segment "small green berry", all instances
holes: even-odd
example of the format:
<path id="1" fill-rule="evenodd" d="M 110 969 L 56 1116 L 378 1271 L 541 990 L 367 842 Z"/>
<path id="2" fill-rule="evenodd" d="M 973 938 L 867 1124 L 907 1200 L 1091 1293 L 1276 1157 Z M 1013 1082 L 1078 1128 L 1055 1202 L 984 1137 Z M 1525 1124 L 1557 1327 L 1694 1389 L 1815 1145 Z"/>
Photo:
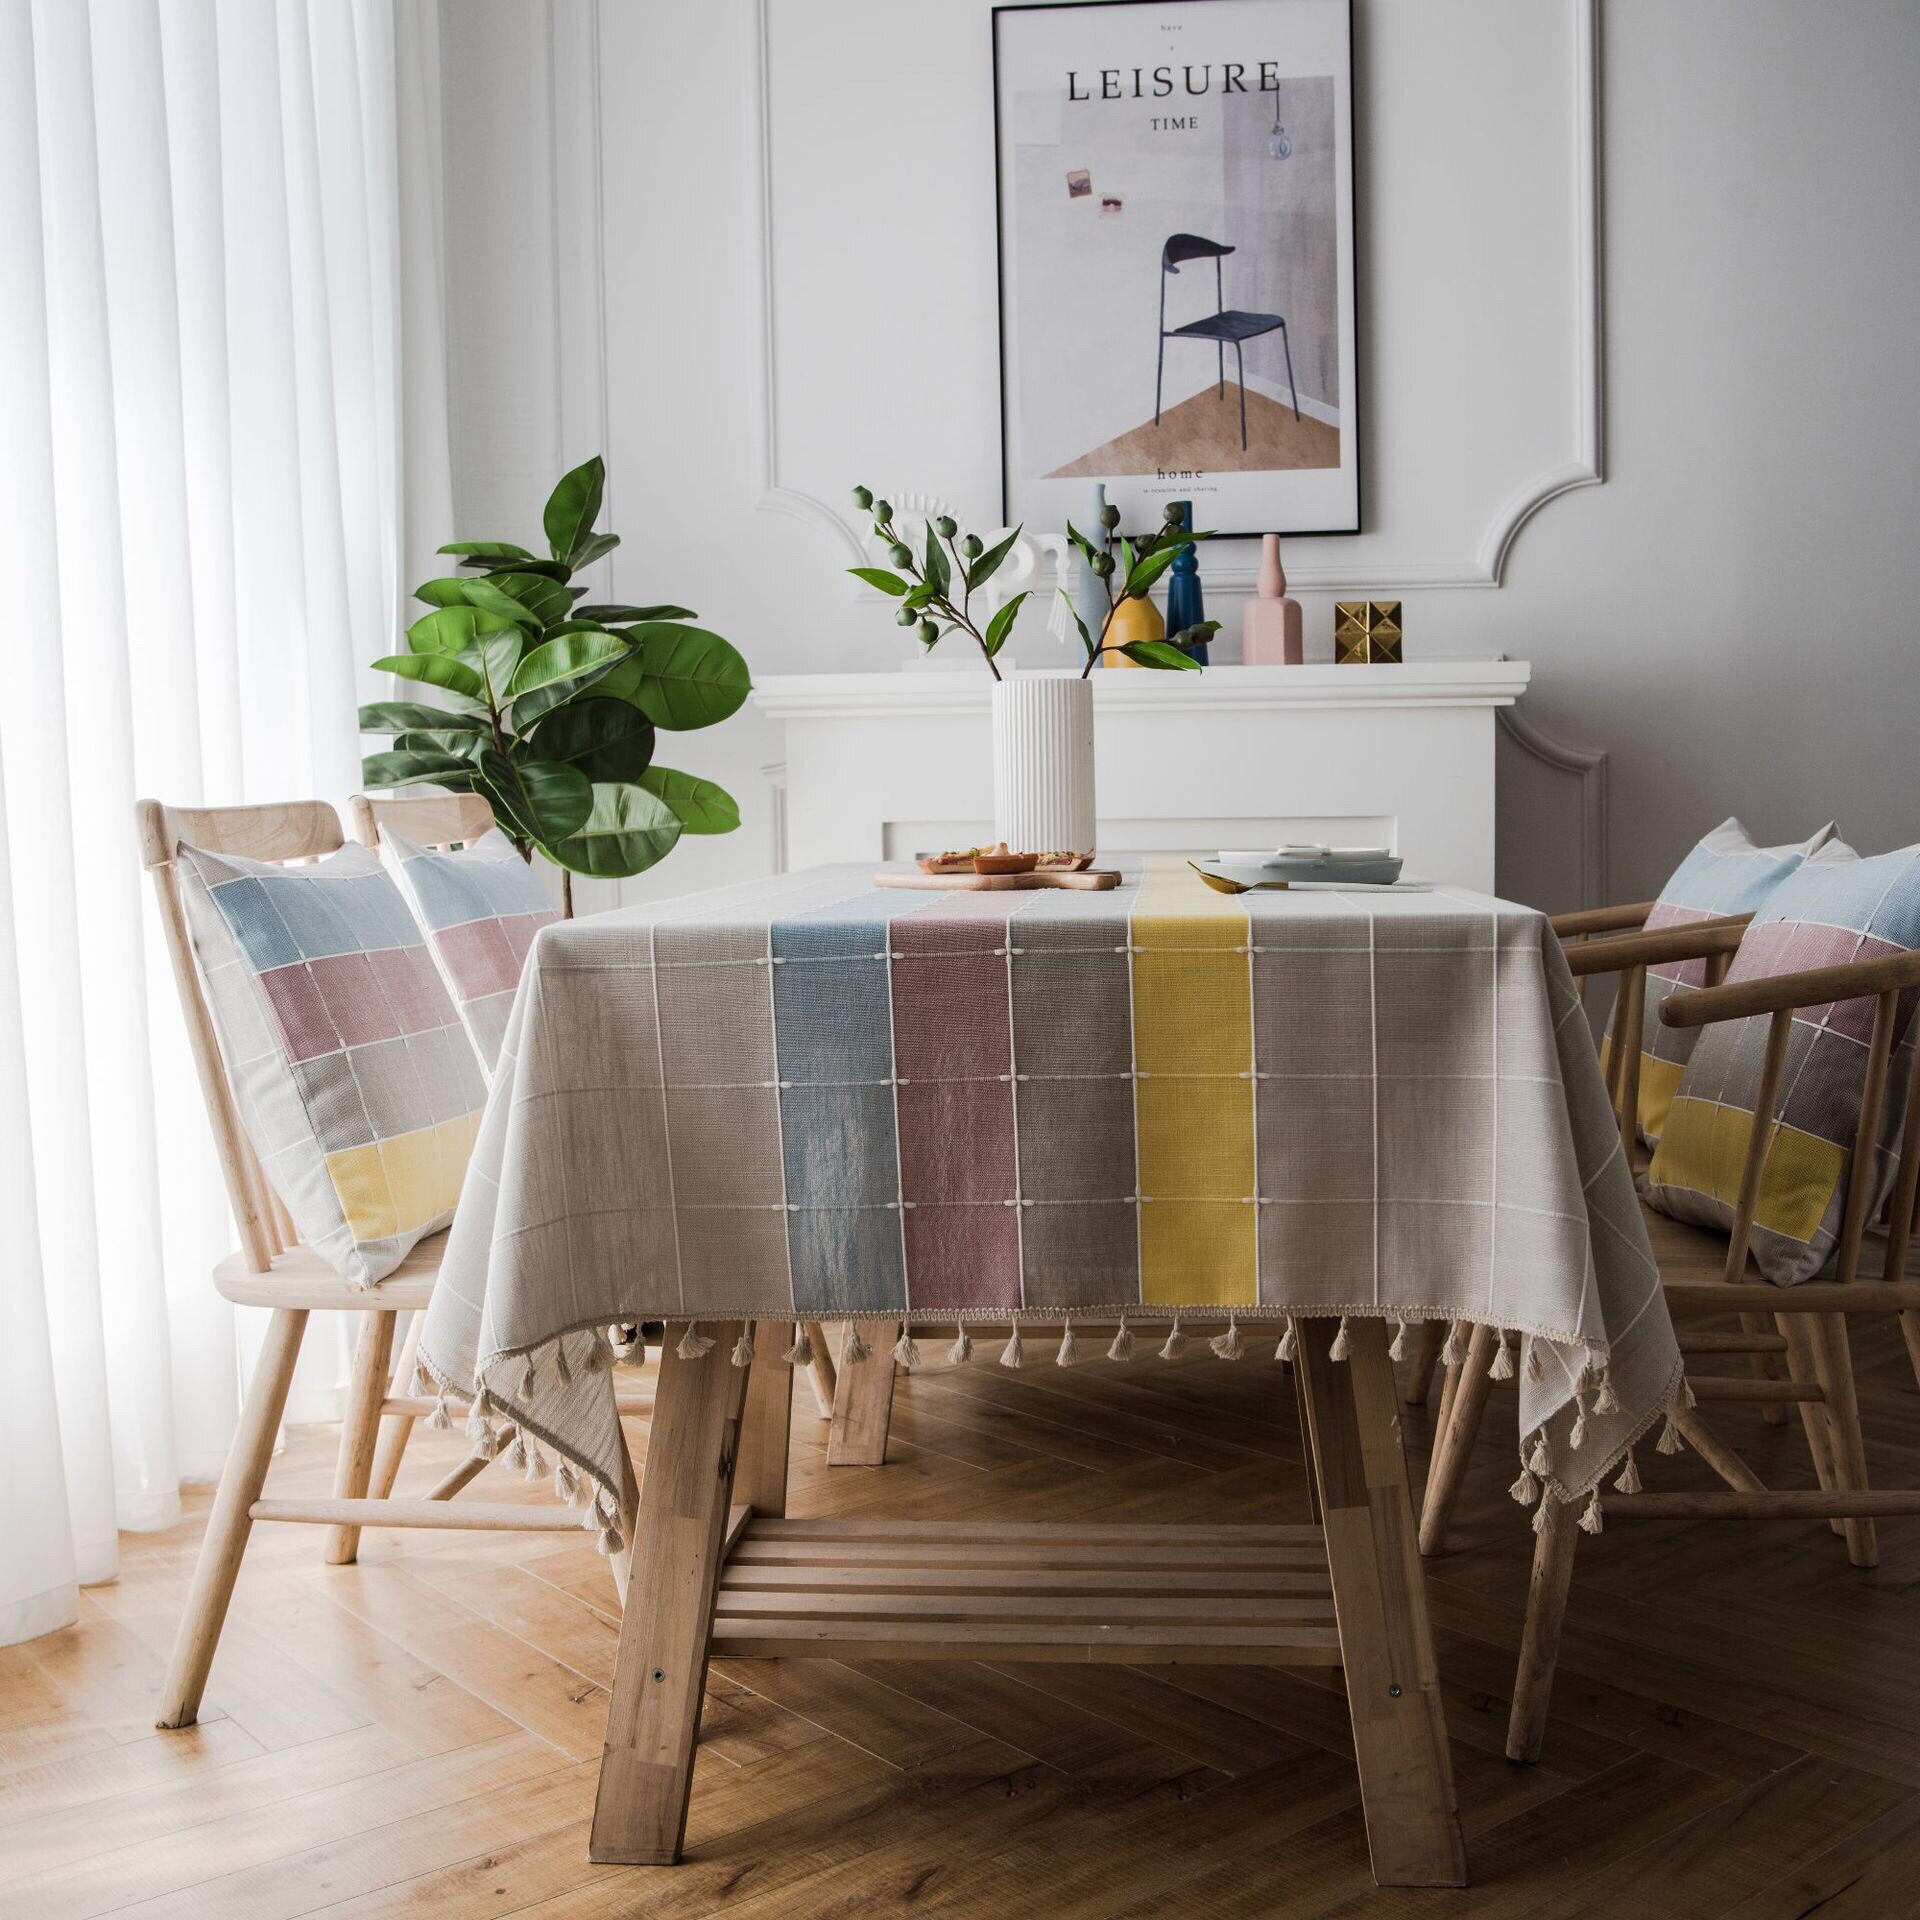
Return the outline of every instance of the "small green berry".
<path id="1" fill-rule="evenodd" d="M 1180 524 L 1182 517 L 1182 508 L 1178 503 L 1170 502 L 1166 506 L 1163 513 L 1163 520 L 1167 526 L 1174 527 Z"/>
<path id="2" fill-rule="evenodd" d="M 983 550 L 983 544 L 977 536 L 969 535 L 962 540 L 960 549 L 963 556 L 969 560 L 978 558 Z"/>
<path id="3" fill-rule="evenodd" d="M 862 486 L 855 486 L 852 491 L 852 499 L 857 509 L 865 511 L 873 506 L 873 496 L 870 490 Z"/>
<path id="4" fill-rule="evenodd" d="M 1100 524 L 1109 531 L 1118 528 L 1121 518 L 1120 510 L 1115 506 L 1110 504 L 1102 506 L 1099 512 Z"/>
<path id="5" fill-rule="evenodd" d="M 904 544 L 895 542 L 889 549 L 890 558 L 896 566 L 904 567 L 911 564 L 913 557 L 911 549 Z"/>
<path id="6" fill-rule="evenodd" d="M 918 618 L 915 609 L 903 606 L 897 610 L 895 616 L 896 624 L 904 628 L 913 626 Z"/>
<path id="7" fill-rule="evenodd" d="M 1115 563 L 1111 554 L 1097 553 L 1090 563 L 1091 569 L 1095 575 L 1103 579 L 1111 576 L 1115 569 Z"/>
<path id="8" fill-rule="evenodd" d="M 937 624 L 932 618 L 923 618 L 919 625 L 919 635 L 924 644 L 931 646 L 939 638 L 939 629 Z"/>
<path id="9" fill-rule="evenodd" d="M 957 524 L 950 516 L 942 515 L 935 520 L 935 530 L 942 539 L 951 539 L 957 530 Z"/>
<path id="10" fill-rule="evenodd" d="M 890 503 L 882 499 L 873 502 L 872 511 L 876 524 L 884 527 L 891 522 L 893 510 Z"/>

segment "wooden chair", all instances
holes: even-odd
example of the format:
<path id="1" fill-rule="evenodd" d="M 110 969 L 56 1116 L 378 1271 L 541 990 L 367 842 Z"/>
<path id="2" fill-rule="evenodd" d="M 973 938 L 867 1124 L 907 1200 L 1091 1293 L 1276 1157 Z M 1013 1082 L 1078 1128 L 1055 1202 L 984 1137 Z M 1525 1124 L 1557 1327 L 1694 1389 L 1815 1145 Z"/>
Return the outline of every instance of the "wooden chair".
<path id="1" fill-rule="evenodd" d="M 271 1317 L 216 1495 L 161 1698 L 158 1726 L 177 1729 L 195 1721 L 241 1562 L 255 1519 L 315 1524 L 327 1527 L 326 1560 L 336 1565 L 354 1561 L 361 1528 L 370 1525 L 578 1532 L 581 1517 L 564 1507 L 452 1501 L 494 1456 L 484 1446 L 417 1500 L 389 1498 L 405 1436 L 392 1443 L 379 1492 L 373 1492 L 376 1440 L 383 1413 L 411 1422 L 433 1411 L 434 1401 L 389 1389 L 395 1316 L 410 1311 L 417 1321 L 430 1300 L 446 1235 L 430 1236 L 373 1290 L 355 1288 L 301 1242 L 243 1133 L 182 907 L 174 856 L 182 842 L 217 853 L 284 864 L 310 861 L 344 844 L 334 810 L 318 801 L 226 808 L 186 808 L 143 799 L 134 809 L 142 858 L 153 879 L 166 945 L 241 1245 L 213 1270 L 214 1286 L 232 1303 L 269 1308 Z M 262 1490 L 309 1315 L 313 1311 L 356 1312 L 361 1320 L 342 1430 L 331 1499 L 264 1499 Z M 630 1539 L 639 1490 L 629 1467 L 624 1529 Z M 624 1556 L 615 1555 L 615 1580 L 624 1595 L 627 1569 Z"/>
<path id="2" fill-rule="evenodd" d="M 1727 1491 L 1637 1492 L 1607 1499 L 1606 1518 L 1825 1519 L 1844 1537 L 1852 1565 L 1877 1564 L 1876 1518 L 1920 1513 L 1920 1490 L 1870 1489 L 1847 1330 L 1851 1314 L 1892 1312 L 1907 1320 L 1920 1305 L 1920 1286 L 1904 1278 L 1920 1186 L 1920 1074 L 1914 1075 L 1905 1107 L 1881 1275 L 1862 1281 L 1860 1268 L 1900 995 L 1920 986 L 1920 953 L 1900 955 L 1677 992 L 1661 1008 L 1662 1023 L 1686 1029 L 1759 1015 L 1770 1017 L 1768 1039 L 1732 1228 L 1726 1236 L 1646 1213 L 1669 1311 L 1681 1322 L 1680 1343 L 1696 1405 L 1673 1414 L 1680 1434 L 1724 1483 Z M 1876 1003 L 1833 1279 L 1778 1288 L 1750 1268 L 1750 1241 L 1790 1032 L 1795 1010 L 1862 997 Z M 1508 1738 L 1508 1757 L 1531 1762 L 1539 1756 L 1578 1534 L 1574 1509 L 1548 1500 L 1539 1528 Z M 1700 1408 L 1727 1400 L 1798 1409 L 1818 1483 L 1814 1489 L 1773 1491 L 1709 1425 Z M 1704 958 L 1715 981 L 1738 944 L 1738 924 L 1704 922 L 1593 943 L 1568 955 L 1576 974 L 1632 970 L 1680 958 Z M 1698 1358 L 1739 1355 L 1785 1371 L 1742 1377 L 1694 1371 Z M 1463 1429 L 1476 1422 L 1485 1394 L 1470 1409 L 1471 1355 L 1453 1410 Z M 1691 1322 L 1737 1319 L 1737 1328 L 1702 1329 Z M 1632 1105 L 1620 1105 L 1623 1137 L 1631 1134 Z M 1615 1082 L 1628 1093 L 1630 1074 Z"/>

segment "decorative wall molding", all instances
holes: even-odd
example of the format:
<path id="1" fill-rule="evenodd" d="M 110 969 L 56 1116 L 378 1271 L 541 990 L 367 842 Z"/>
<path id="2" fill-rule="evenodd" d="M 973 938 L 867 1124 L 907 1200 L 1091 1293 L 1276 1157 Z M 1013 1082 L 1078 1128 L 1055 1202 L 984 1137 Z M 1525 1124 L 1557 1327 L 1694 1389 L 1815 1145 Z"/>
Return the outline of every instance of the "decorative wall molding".
<path id="1" fill-rule="evenodd" d="M 1567 0 L 1571 15 L 1570 110 L 1573 186 L 1571 217 L 1575 299 L 1571 408 L 1574 445 L 1567 459 L 1528 479 L 1499 502 L 1472 557 L 1456 560 L 1389 562 L 1360 567 L 1340 562 L 1288 563 L 1289 584 L 1294 591 L 1339 590 L 1358 596 L 1444 588 L 1498 588 L 1518 530 L 1553 499 L 1602 481 L 1601 292 L 1598 0 Z M 755 359 L 754 435 L 758 490 L 755 508 L 811 522 L 834 533 L 855 565 L 866 559 L 859 534 L 828 502 L 780 480 L 776 348 L 777 305 L 774 275 L 769 0 L 752 0 L 748 101 L 749 189 L 754 198 L 749 288 L 760 332 Z M 1208 567 L 1209 586 L 1249 591 L 1257 579 L 1257 558 L 1250 547 L 1245 559 L 1220 558 Z"/>
<path id="2" fill-rule="evenodd" d="M 1609 847 L 1608 840 L 1608 756 L 1605 751 L 1572 746 L 1545 733 L 1516 705 L 1500 708 L 1496 720 L 1506 735 L 1527 754 L 1549 768 L 1577 776 L 1581 784 L 1582 827 L 1581 834 L 1582 905 L 1594 906 L 1608 902 Z"/>

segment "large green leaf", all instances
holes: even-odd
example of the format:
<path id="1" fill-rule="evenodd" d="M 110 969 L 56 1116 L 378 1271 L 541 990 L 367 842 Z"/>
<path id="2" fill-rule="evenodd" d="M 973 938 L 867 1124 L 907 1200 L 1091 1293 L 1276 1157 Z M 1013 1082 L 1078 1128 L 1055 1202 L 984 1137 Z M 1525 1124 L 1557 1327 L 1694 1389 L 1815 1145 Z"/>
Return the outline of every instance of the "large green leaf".
<path id="1" fill-rule="evenodd" d="M 469 581 L 466 576 L 446 576 L 422 582 L 414 591 L 415 598 L 432 607 L 443 607 L 466 604 L 465 588 Z"/>
<path id="2" fill-rule="evenodd" d="M 627 652 L 626 643 L 616 635 L 599 631 L 569 633 L 534 647 L 521 661 L 505 693 L 510 700 L 537 689 L 574 678 L 622 658 Z"/>
<path id="3" fill-rule="evenodd" d="M 584 696 L 602 690 L 602 684 L 610 674 L 625 671 L 628 663 L 624 658 L 604 667 L 587 672 L 572 680 L 553 683 L 529 692 L 515 701 L 512 712 L 513 726 L 523 736 L 545 717 L 564 708 Z"/>
<path id="4" fill-rule="evenodd" d="M 528 747 L 539 759 L 576 766 L 591 780 L 603 782 L 638 781 L 648 769 L 656 740 L 654 724 L 635 706 L 621 699 L 587 698 L 574 701 L 547 716 L 529 738 Z"/>
<path id="5" fill-rule="evenodd" d="M 450 775 L 472 774 L 473 763 L 457 753 L 395 750 L 362 757 L 362 781 L 369 789 L 388 789 L 424 782 L 437 782 Z"/>
<path id="6" fill-rule="evenodd" d="M 567 563 L 590 534 L 602 504 L 606 471 L 601 457 L 597 455 L 560 478 L 543 512 L 543 524 L 554 560 Z"/>
<path id="7" fill-rule="evenodd" d="M 442 729 L 415 729 L 393 736 L 389 750 L 396 752 L 425 752 L 456 755 L 471 766 L 471 755 L 488 735 L 473 733 L 453 732 Z"/>
<path id="8" fill-rule="evenodd" d="M 640 778 L 640 784 L 666 802 L 689 834 L 714 834 L 731 832 L 740 826 L 739 808 L 732 796 L 714 782 L 668 768 L 653 765 Z"/>
<path id="9" fill-rule="evenodd" d="M 1144 597 L 1150 589 L 1172 565 L 1180 550 L 1180 546 L 1168 546 L 1160 549 L 1134 562 L 1126 575 L 1125 592 L 1129 597 Z"/>
<path id="10" fill-rule="evenodd" d="M 481 611 L 521 627 L 539 630 L 549 621 L 565 618 L 572 604 L 563 587 L 538 575 L 508 572 L 464 580 L 462 586 L 468 603 Z"/>
<path id="11" fill-rule="evenodd" d="M 584 827 L 593 806 L 592 786 L 585 775 L 573 767 L 531 759 L 516 761 L 496 748 L 486 747 L 475 758 L 490 798 L 523 837 L 545 843 L 563 840 Z"/>
<path id="12" fill-rule="evenodd" d="M 683 831 L 680 819 L 664 801 L 641 785 L 629 783 L 594 783 L 589 816 L 579 832 L 562 840 L 541 842 L 549 858 L 575 872 L 598 877 L 627 877 L 645 870 L 669 852 Z"/>
<path id="13" fill-rule="evenodd" d="M 990 659 L 1001 650 L 1024 601 L 1028 596 L 1028 590 L 1023 590 L 1005 603 L 991 618 L 983 636 L 987 655 Z"/>
<path id="14" fill-rule="evenodd" d="M 475 733 L 487 730 L 484 718 L 421 703 L 396 701 L 365 704 L 359 708 L 359 727 L 362 732 L 398 734 L 420 730 L 448 730 Z"/>
<path id="15" fill-rule="evenodd" d="M 475 702 L 485 702 L 486 686 L 481 674 L 472 666 L 445 654 L 429 652 L 386 657 L 373 663 L 373 670 L 392 674 L 402 678 L 438 685 Z"/>
<path id="16" fill-rule="evenodd" d="M 439 608 L 416 621 L 406 630 L 409 647 L 414 653 L 455 655 L 475 645 L 481 635 L 513 630 L 516 622 L 469 606 Z"/>
<path id="17" fill-rule="evenodd" d="M 969 565 L 966 572 L 966 586 L 969 591 L 977 589 L 997 571 L 1020 536 L 1024 528 L 1017 526 L 1003 540 L 987 550 L 976 560 Z"/>
<path id="18" fill-rule="evenodd" d="M 706 630 L 670 623 L 646 623 L 621 629 L 633 647 L 633 657 L 616 665 L 599 687 L 606 695 L 632 700 L 656 725 L 671 730 L 689 730 L 714 724 L 739 710 L 752 686 L 745 661 L 727 640 Z"/>
<path id="19" fill-rule="evenodd" d="M 526 549 L 512 542 L 496 541 L 464 541 L 445 544 L 435 551 L 444 554 L 483 560 L 530 560 L 535 557 Z"/>
<path id="20" fill-rule="evenodd" d="M 523 645 L 522 635 L 517 629 L 509 628 L 504 631 L 483 636 L 460 656 L 460 660 L 474 669 L 483 681 L 483 697 L 490 708 L 497 709 L 507 704 L 507 689 L 520 663 Z"/>
<path id="21" fill-rule="evenodd" d="M 699 617 L 692 610 L 674 605 L 638 606 L 622 603 L 598 603 L 590 605 L 580 605 L 575 608 L 575 617 L 584 620 L 593 620 L 605 624 L 675 620 L 691 620 Z"/>
<path id="22" fill-rule="evenodd" d="M 462 563 L 476 570 L 479 575 L 498 579 L 506 573 L 517 573 L 536 576 L 564 586 L 570 577 L 570 569 L 562 563 L 538 557 L 521 560 L 469 560 Z"/>
<path id="23" fill-rule="evenodd" d="M 609 532 L 589 534 L 569 555 L 567 564 L 572 571 L 578 572 L 588 567 L 620 546 L 620 536 Z"/>
<path id="24" fill-rule="evenodd" d="M 1140 667 L 1173 670 L 1200 670 L 1201 663 L 1181 648 L 1165 641 L 1146 640 L 1123 644 L 1119 650 Z"/>

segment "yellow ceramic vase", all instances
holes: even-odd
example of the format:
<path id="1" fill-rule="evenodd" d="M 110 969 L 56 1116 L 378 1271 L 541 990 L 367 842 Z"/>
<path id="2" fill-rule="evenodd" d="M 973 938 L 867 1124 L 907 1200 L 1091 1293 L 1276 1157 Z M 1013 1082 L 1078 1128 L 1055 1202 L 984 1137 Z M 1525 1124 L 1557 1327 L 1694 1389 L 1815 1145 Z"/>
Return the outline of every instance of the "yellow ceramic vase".
<path id="1" fill-rule="evenodd" d="M 1161 640 L 1165 638 L 1165 625 L 1161 613 L 1150 597 L 1122 599 L 1115 611 L 1105 637 L 1105 644 L 1114 647 L 1146 640 Z M 1138 663 L 1117 652 L 1103 654 L 1104 666 L 1138 670 Z"/>

